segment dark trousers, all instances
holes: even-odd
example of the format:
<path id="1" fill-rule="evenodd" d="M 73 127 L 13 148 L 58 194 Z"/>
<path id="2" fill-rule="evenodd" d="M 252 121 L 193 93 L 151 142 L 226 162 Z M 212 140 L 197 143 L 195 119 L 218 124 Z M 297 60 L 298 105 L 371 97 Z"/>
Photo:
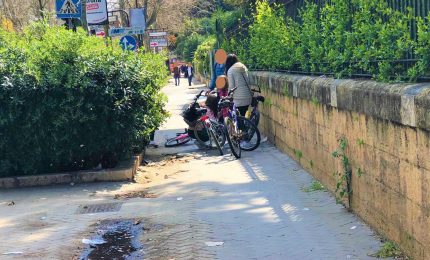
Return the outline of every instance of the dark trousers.
<path id="1" fill-rule="evenodd" d="M 180 77 L 178 76 L 176 77 L 175 75 L 175 84 L 177 87 L 180 83 Z"/>
<path id="2" fill-rule="evenodd" d="M 192 80 L 193 76 L 189 76 L 188 78 L 189 86 L 193 85 L 192 84 Z"/>
<path id="3" fill-rule="evenodd" d="M 245 106 L 237 107 L 238 111 L 239 109 L 240 116 L 245 116 L 246 113 L 249 107 L 249 105 L 247 106 Z"/>

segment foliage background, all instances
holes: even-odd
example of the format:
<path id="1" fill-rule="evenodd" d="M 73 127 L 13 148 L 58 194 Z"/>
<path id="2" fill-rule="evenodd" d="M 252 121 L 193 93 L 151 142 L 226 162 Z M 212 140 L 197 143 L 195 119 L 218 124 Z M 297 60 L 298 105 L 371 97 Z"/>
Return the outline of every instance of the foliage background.
<path id="1" fill-rule="evenodd" d="M 413 81 L 420 77 L 428 77 L 430 69 L 430 59 L 429 55 L 430 43 L 429 39 L 430 31 L 429 20 L 414 16 L 412 8 L 402 12 L 390 8 L 386 0 L 331 0 L 320 6 L 311 1 L 307 2 L 304 7 L 300 9 L 298 17 L 293 20 L 284 13 L 283 5 L 271 4 L 265 0 L 259 0 L 256 5 L 256 9 L 253 15 L 253 22 L 250 27 L 234 34 L 240 37 L 228 37 L 223 45 L 228 52 L 235 53 L 252 68 L 306 72 L 311 73 L 332 74 L 337 78 L 348 77 L 358 74 L 367 74 L 380 81 L 393 81 L 408 80 Z M 400 61 L 410 59 L 411 52 L 419 62 L 406 65 Z M 417 39 L 411 37 L 411 28 L 417 24 Z"/>
<path id="2" fill-rule="evenodd" d="M 166 117 L 163 109 L 165 98 L 159 91 L 165 82 L 167 74 L 164 55 L 123 52 L 117 43 L 112 43 L 107 47 L 103 39 L 87 36 L 82 29 L 76 33 L 40 22 L 28 27 L 21 33 L 0 32 L 0 176 L 7 176 L 87 169 L 95 167 L 100 164 L 104 167 L 113 167 L 120 160 L 130 155 L 133 150 L 140 149 L 150 133 L 160 125 Z"/>

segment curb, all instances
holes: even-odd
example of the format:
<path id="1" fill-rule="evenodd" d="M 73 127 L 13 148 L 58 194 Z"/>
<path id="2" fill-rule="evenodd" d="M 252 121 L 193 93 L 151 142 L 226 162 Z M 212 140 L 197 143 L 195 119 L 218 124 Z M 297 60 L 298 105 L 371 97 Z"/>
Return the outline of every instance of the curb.
<path id="1" fill-rule="evenodd" d="M 54 185 L 62 184 L 79 183 L 102 182 L 110 182 L 131 181 L 136 173 L 138 168 L 143 160 L 144 156 L 144 151 L 140 154 L 135 156 L 131 159 L 120 163 L 116 168 L 100 170 L 92 170 L 64 173 L 59 173 L 40 175 L 22 176 L 14 177 L 0 178 L 0 189 L 20 188 L 29 187 L 34 187 Z"/>

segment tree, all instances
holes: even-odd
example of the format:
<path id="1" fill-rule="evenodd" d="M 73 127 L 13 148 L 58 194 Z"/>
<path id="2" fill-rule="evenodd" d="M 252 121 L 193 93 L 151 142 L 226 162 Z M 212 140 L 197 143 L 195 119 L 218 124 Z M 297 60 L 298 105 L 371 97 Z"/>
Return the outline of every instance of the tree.
<path id="1" fill-rule="evenodd" d="M 0 17 L 7 19 L 13 23 L 14 27 L 19 29 L 23 27 L 32 21 L 46 18 L 46 14 L 54 11 L 55 5 L 55 0 L 32 0 L 26 1 L 6 0 L 2 0 L 0 3 Z"/>

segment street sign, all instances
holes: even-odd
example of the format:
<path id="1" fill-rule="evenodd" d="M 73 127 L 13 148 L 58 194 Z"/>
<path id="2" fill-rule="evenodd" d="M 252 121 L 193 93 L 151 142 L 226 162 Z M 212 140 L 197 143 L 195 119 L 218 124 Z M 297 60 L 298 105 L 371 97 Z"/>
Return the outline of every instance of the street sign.
<path id="1" fill-rule="evenodd" d="M 96 36 L 104 38 L 105 36 L 105 32 L 103 31 L 97 31 L 96 34 Z"/>
<path id="2" fill-rule="evenodd" d="M 144 29 L 146 28 L 145 9 L 131 9 L 129 10 L 130 16 L 130 26 L 133 27 L 143 27 Z"/>
<path id="3" fill-rule="evenodd" d="M 123 50 L 127 50 L 134 51 L 137 49 L 137 43 L 135 38 L 131 36 L 123 36 L 120 40 L 120 42 L 119 42 Z"/>
<path id="4" fill-rule="evenodd" d="M 86 3 L 86 16 L 88 25 L 104 25 L 109 23 L 108 18 L 107 0 L 87 0 Z"/>
<path id="5" fill-rule="evenodd" d="M 145 28 L 143 27 L 125 27 L 123 28 L 114 28 L 109 30 L 109 36 L 113 37 L 118 36 L 137 35 L 146 33 L 145 32 Z"/>
<path id="6" fill-rule="evenodd" d="M 74 18 L 81 18 L 82 12 L 82 5 L 81 0 L 56 0 L 56 10 L 57 18 L 61 19 Z"/>
<path id="7" fill-rule="evenodd" d="M 149 34 L 149 38 L 150 46 L 153 47 L 166 47 L 168 46 L 167 33 L 168 32 L 150 32 Z"/>
<path id="8" fill-rule="evenodd" d="M 163 37 L 167 36 L 167 32 L 150 32 L 149 35 L 151 37 Z"/>
<path id="9" fill-rule="evenodd" d="M 167 47 L 168 45 L 167 39 L 163 38 L 150 38 L 150 46 L 153 47 Z"/>

